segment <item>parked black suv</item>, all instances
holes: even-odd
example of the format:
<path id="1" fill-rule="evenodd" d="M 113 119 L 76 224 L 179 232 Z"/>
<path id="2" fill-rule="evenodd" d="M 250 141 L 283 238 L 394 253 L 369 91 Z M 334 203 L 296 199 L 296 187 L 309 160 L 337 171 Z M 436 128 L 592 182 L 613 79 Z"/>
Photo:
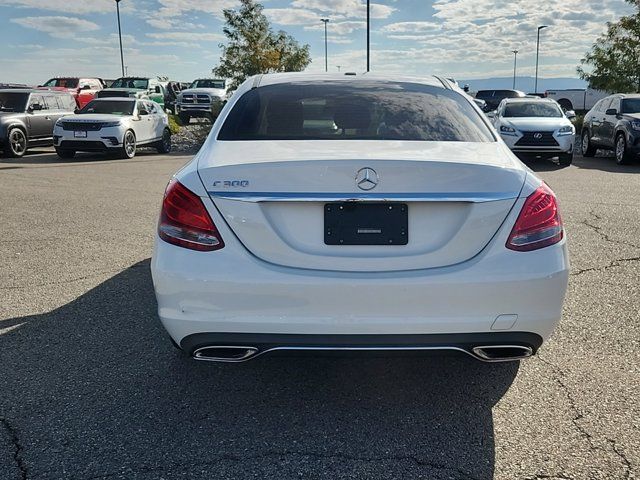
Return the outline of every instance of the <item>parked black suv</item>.
<path id="1" fill-rule="evenodd" d="M 491 111 L 496 109 L 503 99 L 508 98 L 522 98 L 527 95 L 523 92 L 515 90 L 480 90 L 476 93 L 475 98 L 485 101 L 487 105 L 487 110 Z"/>
<path id="2" fill-rule="evenodd" d="M 0 91 L 0 149 L 5 155 L 13 157 L 22 157 L 31 146 L 49 146 L 53 144 L 53 128 L 56 121 L 63 116 L 73 114 L 76 108 L 75 98 L 68 93 L 27 89 L 6 89 Z"/>
<path id="3" fill-rule="evenodd" d="M 615 94 L 600 100 L 584 117 L 582 133 L 582 152 L 584 157 L 590 157 L 594 156 L 598 148 L 615 150 L 616 162 L 621 165 L 631 162 L 640 154 L 640 94 Z"/>

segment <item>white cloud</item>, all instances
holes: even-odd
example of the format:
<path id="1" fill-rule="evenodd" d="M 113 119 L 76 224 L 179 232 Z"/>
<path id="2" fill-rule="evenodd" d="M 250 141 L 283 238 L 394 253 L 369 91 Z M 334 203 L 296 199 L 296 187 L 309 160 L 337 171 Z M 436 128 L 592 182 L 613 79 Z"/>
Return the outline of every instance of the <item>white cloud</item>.
<path id="1" fill-rule="evenodd" d="M 356 30 L 366 28 L 366 21 L 343 21 L 341 22 L 333 22 L 328 24 L 328 31 L 333 34 L 342 35 L 346 35 L 352 33 Z M 324 30 L 324 26 L 322 25 L 316 25 L 305 27 L 306 30 Z"/>
<path id="2" fill-rule="evenodd" d="M 366 17 L 366 3 L 360 0 L 293 0 L 292 6 L 298 8 L 304 8 L 319 11 L 329 15 L 334 14 L 342 15 L 351 18 L 355 17 L 362 18 Z M 377 3 L 371 3 L 371 18 L 380 19 L 388 18 L 397 8 Z"/>
<path id="3" fill-rule="evenodd" d="M 29 8 L 45 10 L 61 13 L 71 13 L 81 15 L 85 14 L 98 13 L 114 12 L 115 8 L 113 0 L 98 0 L 82 1 L 56 0 L 0 0 L 0 6 L 7 6 L 23 8 Z"/>
<path id="4" fill-rule="evenodd" d="M 312 10 L 297 8 L 264 8 L 264 13 L 270 21 L 276 24 L 287 25 L 298 25 L 321 24 L 319 19 L 323 16 Z"/>
<path id="5" fill-rule="evenodd" d="M 205 41 L 220 42 L 225 40 L 225 35 L 214 33 L 203 33 L 181 32 L 158 32 L 156 33 L 147 33 L 146 36 L 152 38 L 160 40 L 196 41 Z"/>
<path id="6" fill-rule="evenodd" d="M 401 22 L 388 24 L 382 27 L 380 31 L 387 33 L 401 34 L 408 33 L 417 33 L 434 32 L 442 29 L 442 24 L 433 22 L 422 21 L 420 22 Z"/>
<path id="7" fill-rule="evenodd" d="M 26 28 L 33 29 L 47 33 L 54 37 L 65 38 L 73 37 L 77 33 L 99 30 L 100 28 L 97 24 L 90 21 L 74 17 L 58 16 L 45 16 L 41 17 L 31 17 L 13 18 L 10 22 L 18 24 Z"/>

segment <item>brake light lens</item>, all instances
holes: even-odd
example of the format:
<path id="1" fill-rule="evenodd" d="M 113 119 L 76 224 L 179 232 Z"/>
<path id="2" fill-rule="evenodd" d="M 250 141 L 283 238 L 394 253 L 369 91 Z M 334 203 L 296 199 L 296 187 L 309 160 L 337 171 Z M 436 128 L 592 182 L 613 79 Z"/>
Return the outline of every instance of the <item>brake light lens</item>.
<path id="1" fill-rule="evenodd" d="M 557 201 L 554 193 L 546 184 L 542 184 L 538 189 L 527 198 L 525 202 L 505 246 L 509 249 L 519 251 L 532 251 L 555 244 L 561 241 L 563 237 L 563 225 L 558 209 Z"/>
<path id="2" fill-rule="evenodd" d="M 220 249 L 224 247 L 224 243 L 219 233 L 200 198 L 175 179 L 168 184 L 165 193 L 158 228 L 158 232 L 161 239 L 169 243 L 186 248 L 199 251 L 211 251 Z"/>

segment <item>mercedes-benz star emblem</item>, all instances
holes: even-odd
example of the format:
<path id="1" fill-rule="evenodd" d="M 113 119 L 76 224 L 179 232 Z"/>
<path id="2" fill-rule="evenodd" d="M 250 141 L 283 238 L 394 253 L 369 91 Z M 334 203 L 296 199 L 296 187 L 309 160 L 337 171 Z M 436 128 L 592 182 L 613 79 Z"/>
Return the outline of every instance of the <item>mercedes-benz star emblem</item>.
<path id="1" fill-rule="evenodd" d="M 543 134 L 541 133 L 536 133 L 532 136 L 536 139 L 539 140 L 543 138 Z"/>
<path id="2" fill-rule="evenodd" d="M 374 188 L 378 185 L 379 181 L 379 177 L 374 169 L 366 167 L 359 170 L 356 175 L 355 180 L 358 187 L 363 190 L 370 190 Z"/>

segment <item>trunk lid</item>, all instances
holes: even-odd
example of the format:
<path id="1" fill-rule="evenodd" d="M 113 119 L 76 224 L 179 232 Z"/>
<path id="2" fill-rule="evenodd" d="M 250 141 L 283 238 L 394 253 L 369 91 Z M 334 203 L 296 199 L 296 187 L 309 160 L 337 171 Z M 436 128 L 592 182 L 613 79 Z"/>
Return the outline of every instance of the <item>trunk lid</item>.
<path id="1" fill-rule="evenodd" d="M 442 267 L 463 262 L 477 255 L 491 239 L 506 218 L 521 190 L 526 177 L 526 170 L 501 143 L 354 141 L 211 141 L 201 150 L 198 168 L 201 179 L 210 197 L 238 238 L 249 251 L 262 260 L 289 267 L 338 271 L 393 271 Z M 401 202 L 408 207 L 408 240 L 406 245 L 325 245 L 325 209 L 328 203 L 343 202 Z M 372 169 L 378 184 L 372 187 L 361 174 L 358 180 L 365 180 L 362 190 L 356 183 L 356 175 L 363 168 Z"/>

